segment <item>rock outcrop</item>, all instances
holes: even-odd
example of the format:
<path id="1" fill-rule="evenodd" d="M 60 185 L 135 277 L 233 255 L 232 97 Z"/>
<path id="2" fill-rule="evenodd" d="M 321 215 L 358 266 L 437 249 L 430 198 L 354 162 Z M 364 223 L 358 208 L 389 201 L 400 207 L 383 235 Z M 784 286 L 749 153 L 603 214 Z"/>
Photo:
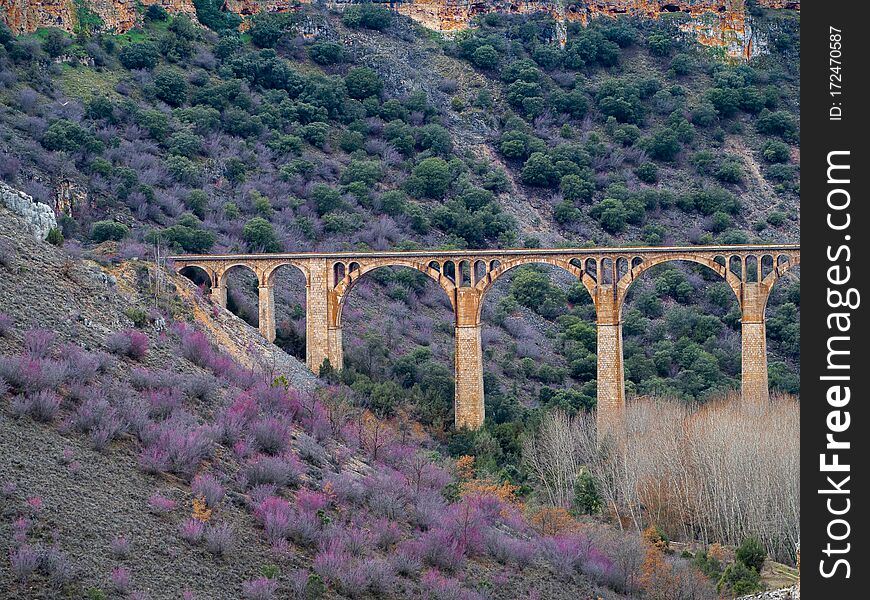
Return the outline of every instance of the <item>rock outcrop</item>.
<path id="1" fill-rule="evenodd" d="M 475 17 L 494 12 L 514 14 L 550 13 L 559 24 L 558 39 L 563 44 L 565 40 L 565 25 L 569 22 L 587 23 L 596 17 L 626 15 L 653 18 L 670 13 L 688 14 L 690 19 L 681 26 L 683 30 L 696 36 L 701 44 L 722 49 L 733 58 L 751 58 L 762 50 L 752 31 L 743 0 L 585 0 L 578 2 L 564 2 L 560 0 L 406 0 L 384 3 L 400 14 L 404 15 L 435 31 L 450 33 L 468 29 Z M 71 32 L 75 31 L 81 5 L 100 18 L 105 30 L 123 33 L 136 26 L 142 17 L 137 13 L 135 0 L 84 0 L 84 4 L 72 0 L 0 0 L 0 16 L 15 33 L 31 32 L 41 27 L 55 27 Z M 289 12 L 316 0 L 224 0 L 222 9 L 247 18 L 262 12 Z M 159 4 L 172 14 L 184 13 L 195 19 L 196 13 L 192 0 L 140 0 L 143 6 Z M 785 0 L 757 0 L 758 6 L 775 9 L 800 10 L 800 2 Z M 326 0 L 326 6 L 339 10 L 362 0 Z"/>
<path id="2" fill-rule="evenodd" d="M 762 592 L 755 594 L 741 597 L 736 600 L 800 600 L 799 586 L 792 586 L 792 587 Z"/>
<path id="3" fill-rule="evenodd" d="M 86 0 L 77 4 L 75 0 L 0 0 L 0 17 L 14 33 L 32 32 L 39 28 L 55 27 L 70 32 L 75 32 L 79 21 L 79 7 L 83 7 L 101 19 L 103 30 L 124 33 L 138 24 L 141 18 L 136 9 L 137 4 L 136 0 Z M 139 0 L 144 7 L 157 3 L 173 14 L 183 13 L 195 18 L 196 13 L 192 0 Z"/>
<path id="4" fill-rule="evenodd" d="M 58 226 L 54 212 L 50 206 L 33 200 L 30 196 L 0 181 L 0 202 L 13 212 L 21 217 L 26 223 L 27 228 L 36 240 L 45 240 L 50 230 Z"/>

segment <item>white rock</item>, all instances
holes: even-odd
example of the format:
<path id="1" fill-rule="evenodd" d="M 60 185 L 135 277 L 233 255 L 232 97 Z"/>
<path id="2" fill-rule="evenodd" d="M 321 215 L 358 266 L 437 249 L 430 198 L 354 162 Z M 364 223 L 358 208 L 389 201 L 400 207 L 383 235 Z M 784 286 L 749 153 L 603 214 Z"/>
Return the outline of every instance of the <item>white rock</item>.
<path id="1" fill-rule="evenodd" d="M 35 201 L 28 195 L 0 181 L 0 201 L 8 208 L 26 221 L 28 230 L 33 234 L 34 238 L 41 241 L 46 239 L 50 230 L 58 226 L 53 209 L 46 204 Z"/>

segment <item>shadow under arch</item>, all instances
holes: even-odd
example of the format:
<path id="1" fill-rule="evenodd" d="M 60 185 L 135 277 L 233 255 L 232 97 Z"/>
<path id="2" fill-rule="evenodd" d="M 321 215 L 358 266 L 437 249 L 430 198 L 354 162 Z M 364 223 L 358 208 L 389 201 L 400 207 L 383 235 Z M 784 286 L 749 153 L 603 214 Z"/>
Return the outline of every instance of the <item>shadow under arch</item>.
<path id="1" fill-rule="evenodd" d="M 638 256 L 629 261 L 631 267 L 626 274 L 619 278 L 616 284 L 618 304 L 617 309 L 618 314 L 622 314 L 623 307 L 631 286 L 647 271 L 657 266 L 669 263 L 692 263 L 706 267 L 718 276 L 727 284 L 734 294 L 739 305 L 741 298 L 741 282 L 738 275 L 732 272 L 728 266 L 730 261 L 728 256 L 709 258 L 690 255 L 673 256 L 669 254 L 658 257 L 654 257 L 637 261 Z M 723 258 L 725 262 L 718 262 L 718 258 Z"/>
<path id="2" fill-rule="evenodd" d="M 435 290 L 441 286 L 417 269 L 403 265 L 381 265 L 370 269 L 345 290 L 342 298 L 339 324 L 342 331 L 341 341 L 344 368 L 366 375 L 382 377 L 399 384 L 408 393 L 417 384 L 421 385 L 420 396 L 425 401 L 419 407 L 423 421 L 429 424 L 453 422 L 455 387 L 454 329 L 455 321 L 451 298 Z M 426 305 L 432 310 L 419 310 Z"/>
<path id="3" fill-rule="evenodd" d="M 195 284 L 199 289 L 208 289 L 211 294 L 213 283 L 213 278 L 207 269 L 199 265 L 188 265 L 178 270 L 178 273 Z"/>
<path id="4" fill-rule="evenodd" d="M 729 260 L 726 255 L 721 262 L 682 258 L 660 260 L 644 269 L 635 271 L 635 276 L 622 291 L 619 310 L 623 336 L 624 379 L 627 396 L 660 395 L 685 395 L 701 401 L 728 390 L 739 390 L 743 377 L 741 284 L 733 285 L 721 274 Z M 670 281 L 666 291 L 657 286 L 660 277 L 672 269 L 683 277 Z M 697 364 L 691 362 L 683 351 L 699 352 Z M 677 285 L 687 282 L 692 286 L 680 293 Z M 667 297 L 672 298 L 673 304 L 661 303 Z M 709 265 L 713 262 L 719 269 Z"/>

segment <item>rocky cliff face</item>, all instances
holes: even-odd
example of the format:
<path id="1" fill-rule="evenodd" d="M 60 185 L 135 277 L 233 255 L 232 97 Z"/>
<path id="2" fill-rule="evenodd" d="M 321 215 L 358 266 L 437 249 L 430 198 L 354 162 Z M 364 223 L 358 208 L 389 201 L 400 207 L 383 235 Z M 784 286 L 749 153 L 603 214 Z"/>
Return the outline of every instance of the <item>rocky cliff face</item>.
<path id="1" fill-rule="evenodd" d="M 28 230 L 37 241 L 45 240 L 50 230 L 57 227 L 56 217 L 52 208 L 45 204 L 35 201 L 28 195 L 0 181 L 0 203 L 22 218 Z"/>
<path id="2" fill-rule="evenodd" d="M 701 44 L 722 48 L 732 57 L 750 58 L 761 50 L 747 18 L 745 0 L 585 0 L 578 2 L 564 2 L 560 0 L 407 0 L 388 3 L 391 8 L 431 29 L 446 33 L 468 29 L 474 17 L 492 12 L 501 12 L 515 14 L 550 13 L 562 24 L 571 21 L 586 23 L 595 17 L 627 15 L 655 18 L 666 13 L 683 13 L 691 16 L 682 29 L 696 35 Z M 0 17 L 17 33 L 33 31 L 41 27 L 56 27 L 72 32 L 76 29 L 78 6 L 84 6 L 100 17 L 106 30 L 125 32 L 135 26 L 140 18 L 135 9 L 135 0 L 43 0 L 0 0 Z M 225 0 L 223 9 L 246 17 L 262 12 L 284 12 L 298 8 L 301 3 L 312 3 L 314 0 Z M 169 13 L 182 13 L 196 17 L 192 0 L 141 0 L 142 5 L 161 4 Z M 800 10 L 800 2 L 785 0 L 758 0 L 758 5 L 766 8 Z M 357 0 L 327 0 L 326 5 L 339 9 Z"/>
<path id="3" fill-rule="evenodd" d="M 80 2 L 73 0 L 0 0 L 0 18 L 16 33 L 32 32 L 39 28 L 54 27 L 73 33 L 77 28 L 79 11 L 82 6 L 99 17 L 105 30 L 120 33 L 126 32 L 135 26 L 141 17 L 136 10 L 136 0 L 84 0 Z M 139 0 L 146 7 L 153 4 L 161 4 L 169 13 L 183 13 L 195 17 L 195 9 L 191 0 Z"/>

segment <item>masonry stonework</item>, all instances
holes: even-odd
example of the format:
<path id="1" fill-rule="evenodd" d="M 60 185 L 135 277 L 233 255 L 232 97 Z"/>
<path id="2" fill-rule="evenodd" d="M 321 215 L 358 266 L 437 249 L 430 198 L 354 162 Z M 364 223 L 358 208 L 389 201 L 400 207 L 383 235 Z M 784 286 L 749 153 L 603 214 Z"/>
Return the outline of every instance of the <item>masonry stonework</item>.
<path id="1" fill-rule="evenodd" d="M 455 426 L 479 429 L 485 420 L 481 334 L 481 310 L 484 296 L 497 279 L 512 269 L 525 264 L 550 264 L 573 274 L 589 292 L 595 306 L 598 332 L 597 419 L 599 433 L 620 429 L 625 403 L 622 331 L 622 310 L 631 284 L 654 265 L 678 260 L 698 263 L 711 269 L 726 281 L 738 300 L 742 314 L 742 400 L 761 403 L 768 400 L 768 385 L 764 309 L 774 284 L 787 270 L 800 264 L 800 251 L 797 245 L 754 245 L 690 247 L 432 251 L 304 254 L 192 255 L 171 257 L 178 271 L 194 268 L 203 269 L 212 283 L 214 303 L 227 307 L 227 273 L 234 268 L 247 268 L 256 274 L 260 285 L 260 332 L 269 342 L 275 339 L 274 283 L 272 273 L 287 264 L 300 270 L 306 276 L 306 363 L 317 374 L 326 358 L 334 369 L 343 368 L 341 313 L 349 293 L 360 277 L 377 268 L 400 266 L 416 269 L 434 280 L 448 296 L 455 315 Z"/>

